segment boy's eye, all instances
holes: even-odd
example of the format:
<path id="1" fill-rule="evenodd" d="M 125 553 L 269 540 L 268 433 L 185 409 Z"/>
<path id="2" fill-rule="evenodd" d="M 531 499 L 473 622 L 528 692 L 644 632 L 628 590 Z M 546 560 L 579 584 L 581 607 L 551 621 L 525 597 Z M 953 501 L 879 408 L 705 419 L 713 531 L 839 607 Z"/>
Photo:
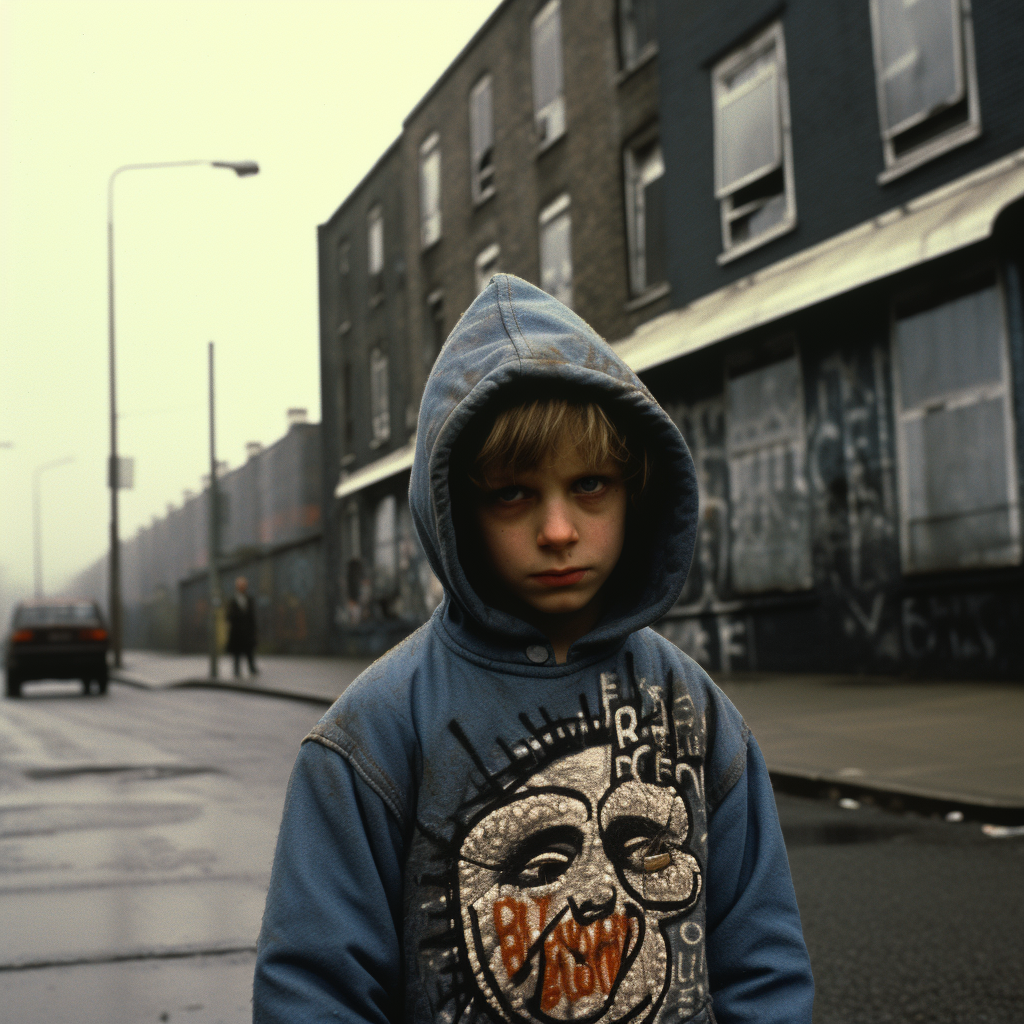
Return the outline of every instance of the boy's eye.
<path id="1" fill-rule="evenodd" d="M 515 485 L 509 485 L 493 492 L 492 495 L 495 500 L 502 503 L 509 503 L 521 500 L 525 497 L 525 493 L 522 487 Z"/>
<path id="2" fill-rule="evenodd" d="M 600 491 L 604 487 L 606 482 L 604 478 L 599 476 L 586 476 L 576 481 L 574 486 L 577 491 L 584 494 L 594 494 Z"/>

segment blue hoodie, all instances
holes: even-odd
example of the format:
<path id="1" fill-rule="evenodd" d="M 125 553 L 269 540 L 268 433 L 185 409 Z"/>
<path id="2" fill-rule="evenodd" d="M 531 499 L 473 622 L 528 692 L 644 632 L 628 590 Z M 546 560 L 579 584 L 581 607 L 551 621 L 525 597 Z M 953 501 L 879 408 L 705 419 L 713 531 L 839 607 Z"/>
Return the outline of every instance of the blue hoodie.
<path id="1" fill-rule="evenodd" d="M 446 596 L 428 623 L 366 670 L 322 718 L 303 743 L 290 781 L 259 945 L 254 990 L 255 1022 L 312 1021 L 525 1024 L 666 1024 L 687 1021 L 810 1024 L 813 983 L 773 796 L 761 754 L 739 713 L 699 666 L 649 627 L 678 600 L 691 561 L 698 509 L 695 469 L 680 433 L 642 383 L 586 323 L 553 298 L 518 278 L 498 274 L 465 313 L 443 348 L 425 386 L 409 497 L 418 537 Z M 508 388 L 553 388 L 594 396 L 640 437 L 654 461 L 657 500 L 642 530 L 634 528 L 607 589 L 604 616 L 559 665 L 545 635 L 481 598 L 459 559 L 448 480 L 453 446 L 476 417 Z"/>

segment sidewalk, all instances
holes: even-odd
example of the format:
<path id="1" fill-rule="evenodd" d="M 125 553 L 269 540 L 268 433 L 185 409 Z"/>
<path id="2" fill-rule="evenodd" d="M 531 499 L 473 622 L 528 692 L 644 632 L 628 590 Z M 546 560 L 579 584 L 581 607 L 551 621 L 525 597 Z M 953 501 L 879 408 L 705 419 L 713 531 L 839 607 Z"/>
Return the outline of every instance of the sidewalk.
<path id="1" fill-rule="evenodd" d="M 776 788 L 811 795 L 864 799 L 930 813 L 958 810 L 976 819 L 1001 824 L 1024 824 L 1024 683 L 911 682 L 889 677 L 744 673 L 716 679 L 752 728 L 768 764 Z M 371 661 L 367 660 L 314 657 L 266 656 L 258 659 L 259 677 L 233 680 L 231 658 L 222 656 L 218 681 L 208 679 L 208 657 L 129 650 L 113 678 L 142 687 L 211 686 L 240 689 L 306 701 L 327 707 Z"/>

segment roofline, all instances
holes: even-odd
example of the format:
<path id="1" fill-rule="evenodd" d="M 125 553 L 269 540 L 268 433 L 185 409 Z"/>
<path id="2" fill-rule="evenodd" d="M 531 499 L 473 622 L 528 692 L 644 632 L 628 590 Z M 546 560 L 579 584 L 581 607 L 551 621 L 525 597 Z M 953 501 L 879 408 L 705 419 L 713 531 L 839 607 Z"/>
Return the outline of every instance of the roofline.
<path id="1" fill-rule="evenodd" d="M 404 134 L 404 121 L 403 129 L 388 146 L 330 216 L 317 227 L 321 228 L 326 227 L 334 222 L 350 203 L 354 201 L 357 195 L 369 182 L 380 169 L 383 163 L 400 147 Z"/>
<path id="2" fill-rule="evenodd" d="M 463 60 L 489 30 L 498 17 L 500 17 L 507 7 L 511 6 L 517 0 L 503 0 L 459 52 L 429 89 L 428 89 L 403 120 L 403 135 L 409 121 L 417 115 L 421 109 L 435 94 Z"/>

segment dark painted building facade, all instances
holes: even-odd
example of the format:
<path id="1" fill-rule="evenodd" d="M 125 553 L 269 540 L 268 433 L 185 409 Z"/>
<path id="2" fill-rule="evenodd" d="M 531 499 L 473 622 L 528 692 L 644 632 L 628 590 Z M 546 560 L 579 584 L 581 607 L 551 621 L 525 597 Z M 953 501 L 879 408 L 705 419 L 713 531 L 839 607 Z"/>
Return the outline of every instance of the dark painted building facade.
<path id="1" fill-rule="evenodd" d="M 1024 673 L 1024 583 L 1020 513 L 1024 441 L 1024 332 L 1021 311 L 1024 80 L 1018 42 L 1024 35 L 1024 7 L 1008 0 L 818 3 L 813 1 L 717 0 L 659 5 L 659 53 L 671 312 L 619 347 L 680 425 L 698 465 L 702 502 L 699 541 L 689 582 L 679 604 L 660 629 L 709 668 L 888 672 L 1017 677 Z"/>
<path id="2" fill-rule="evenodd" d="M 669 307 L 663 225 L 663 167 L 658 130 L 658 65 L 654 0 L 617 4 L 611 0 L 506 0 L 405 120 L 402 135 L 320 231 L 321 321 L 325 522 L 330 524 L 327 573 L 333 649 L 376 654 L 423 621 L 442 596 L 413 535 L 407 495 L 418 401 L 433 360 L 451 328 L 494 272 L 514 272 L 560 297 L 610 339 L 621 338 Z M 375 208 L 385 210 L 384 248 L 388 274 L 379 306 L 365 288 Z M 384 343 L 375 351 L 366 338 L 373 317 L 392 305 L 396 311 Z M 339 332 L 341 290 L 351 295 L 347 328 Z M 347 245 L 349 272 L 339 275 L 339 247 Z M 386 404 L 390 423 L 373 443 Z"/>

